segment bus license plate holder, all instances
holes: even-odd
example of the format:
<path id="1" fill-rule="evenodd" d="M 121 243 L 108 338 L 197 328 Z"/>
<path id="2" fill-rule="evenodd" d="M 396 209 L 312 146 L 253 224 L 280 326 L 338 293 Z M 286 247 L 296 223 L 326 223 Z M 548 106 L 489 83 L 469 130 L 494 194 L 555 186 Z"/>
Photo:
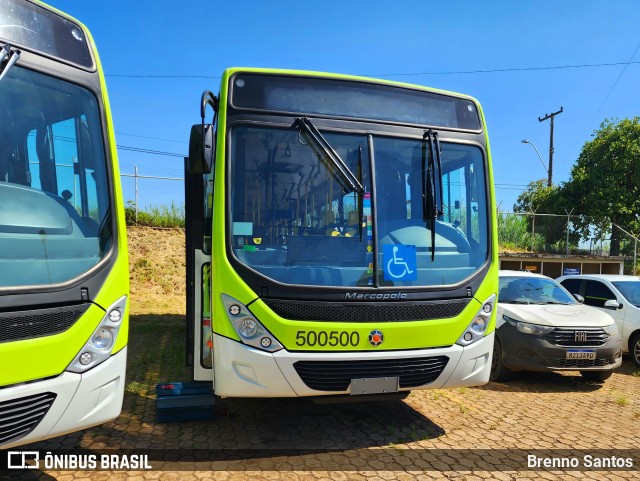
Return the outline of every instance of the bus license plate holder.
<path id="1" fill-rule="evenodd" d="M 387 376 L 389 377 L 351 379 L 351 386 L 350 395 L 354 396 L 357 395 L 376 394 L 387 393 L 395 393 L 399 391 L 399 378 L 397 377 Z"/>

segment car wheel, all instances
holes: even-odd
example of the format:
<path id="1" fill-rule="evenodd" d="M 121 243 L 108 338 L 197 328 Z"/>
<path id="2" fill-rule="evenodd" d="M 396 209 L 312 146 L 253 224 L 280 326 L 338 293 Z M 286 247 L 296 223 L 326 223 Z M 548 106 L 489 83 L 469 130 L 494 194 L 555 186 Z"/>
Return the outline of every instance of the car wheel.
<path id="1" fill-rule="evenodd" d="M 636 333 L 631 339 L 629 343 L 629 352 L 632 356 L 633 361 L 636 366 L 640 368 L 640 333 Z"/>
<path id="2" fill-rule="evenodd" d="M 501 382 L 505 382 L 509 380 L 511 376 L 511 370 L 503 364 L 502 355 L 502 349 L 497 337 L 496 336 L 494 343 L 492 360 L 490 376 L 490 381 Z"/>
<path id="3" fill-rule="evenodd" d="M 612 371 L 580 371 L 580 373 L 585 380 L 596 382 L 603 382 L 607 379 L 612 376 Z"/>

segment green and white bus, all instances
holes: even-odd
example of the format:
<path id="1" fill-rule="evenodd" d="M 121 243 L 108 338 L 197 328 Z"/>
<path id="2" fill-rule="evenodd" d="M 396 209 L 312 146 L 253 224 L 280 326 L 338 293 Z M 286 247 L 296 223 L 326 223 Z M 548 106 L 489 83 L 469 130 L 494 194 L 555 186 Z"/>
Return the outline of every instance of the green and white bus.
<path id="1" fill-rule="evenodd" d="M 76 431 L 114 419 L 120 412 L 123 400 L 128 332 L 128 263 L 124 213 L 113 129 L 104 78 L 95 46 L 88 30 L 78 22 L 38 1 L 4 0 L 0 4 L 0 449 Z"/>
<path id="2" fill-rule="evenodd" d="M 493 183 L 487 131 L 479 103 L 471 97 L 395 82 L 316 72 L 234 68 L 224 71 L 218 96 L 205 91 L 200 102 L 201 123 L 192 127 L 189 156 L 186 160 L 187 258 L 187 361 L 193 365 L 193 380 L 213 382 L 214 394 L 225 397 L 281 397 L 314 396 L 323 401 L 339 396 L 365 400 L 406 396 L 410 390 L 478 385 L 488 382 L 493 348 L 498 267 Z"/>

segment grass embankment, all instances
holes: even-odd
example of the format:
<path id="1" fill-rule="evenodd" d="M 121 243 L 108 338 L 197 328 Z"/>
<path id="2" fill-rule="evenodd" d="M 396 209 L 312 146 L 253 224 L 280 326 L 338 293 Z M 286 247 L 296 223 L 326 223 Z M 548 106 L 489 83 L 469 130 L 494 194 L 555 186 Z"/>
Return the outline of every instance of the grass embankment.
<path id="1" fill-rule="evenodd" d="M 147 314 L 152 313 L 185 315 L 185 238 L 183 229 L 158 229 L 129 226 L 127 230 L 128 238 L 130 265 L 131 297 L 132 314 Z"/>
<path id="2" fill-rule="evenodd" d="M 126 225 L 131 226 L 140 226 L 170 228 L 185 228 L 185 211 L 184 204 L 180 205 L 173 202 L 169 205 L 148 206 L 143 210 L 139 210 L 136 214 L 135 203 L 130 200 L 125 208 Z"/>
<path id="3" fill-rule="evenodd" d="M 127 230 L 130 262 L 131 306 L 130 328 L 125 406 L 122 418 L 137 410 L 137 405 L 154 394 L 156 383 L 180 380 L 190 381 L 190 370 L 185 364 L 185 292 L 184 229 L 163 229 L 129 226 Z M 153 409 L 152 405 L 145 406 Z"/>

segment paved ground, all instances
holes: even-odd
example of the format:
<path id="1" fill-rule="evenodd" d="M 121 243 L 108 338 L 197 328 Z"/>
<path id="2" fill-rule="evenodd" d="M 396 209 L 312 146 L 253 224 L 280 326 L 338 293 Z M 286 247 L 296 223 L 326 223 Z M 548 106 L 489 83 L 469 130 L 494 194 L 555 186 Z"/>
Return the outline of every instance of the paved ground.
<path id="1" fill-rule="evenodd" d="M 563 471 L 527 470 L 524 458 L 529 454 L 550 455 L 537 450 L 553 450 L 550 454 L 580 457 L 589 454 L 599 458 L 640 449 L 640 373 L 627 358 L 621 369 L 602 385 L 586 382 L 577 373 L 555 374 L 519 373 L 507 384 L 490 383 L 484 387 L 413 392 L 405 401 L 360 404 L 316 405 L 307 400 L 225 400 L 219 405 L 216 418 L 209 421 L 162 424 L 155 423 L 155 398 L 150 387 L 158 380 L 186 379 L 188 371 L 175 364 L 175 357 L 182 359 L 181 348 L 168 340 L 180 334 L 164 327 L 156 343 L 148 343 L 145 332 L 153 333 L 153 319 L 140 318 L 132 333 L 130 345 L 130 369 L 123 413 L 117 421 L 89 430 L 25 447 L 46 450 L 77 448 L 96 450 L 108 448 L 128 449 L 201 450 L 181 452 L 184 463 L 165 464 L 157 460 L 150 463 L 162 471 L 84 472 L 57 471 L 29 473 L 29 479 L 83 480 L 201 479 L 240 480 L 272 479 L 317 480 L 463 479 L 468 480 L 491 479 L 640 479 L 638 450 L 633 470 L 597 470 L 580 469 Z M 201 457 L 187 461 L 187 456 Z"/>

